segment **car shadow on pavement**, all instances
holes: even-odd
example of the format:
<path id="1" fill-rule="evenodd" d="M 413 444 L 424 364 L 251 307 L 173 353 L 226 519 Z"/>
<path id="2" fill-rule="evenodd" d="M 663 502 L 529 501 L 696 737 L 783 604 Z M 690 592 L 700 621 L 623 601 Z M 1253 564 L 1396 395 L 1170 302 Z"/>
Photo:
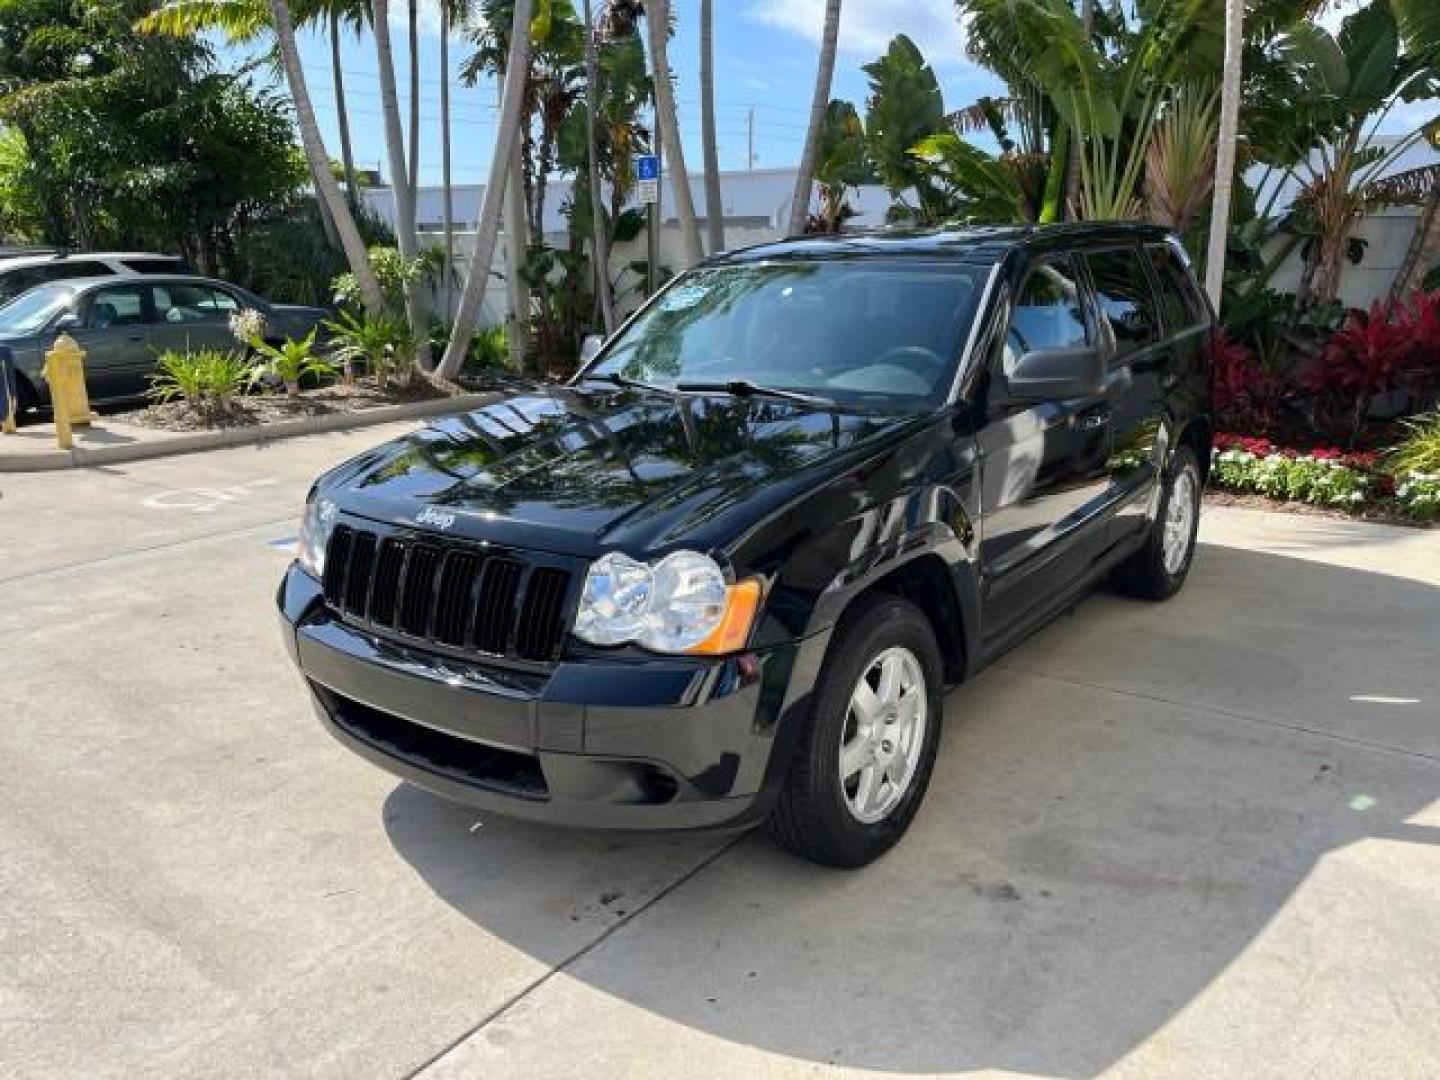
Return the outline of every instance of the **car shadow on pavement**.
<path id="1" fill-rule="evenodd" d="M 1121 1061 L 1243 965 L 1268 956 L 1304 987 L 1308 934 L 1336 935 L 1326 963 L 1402 967 L 1416 942 L 1388 939 L 1382 911 L 1390 900 L 1369 874 L 1330 892 L 1328 922 L 1301 934 L 1289 926 L 1317 873 L 1349 874 L 1377 840 L 1435 846 L 1440 829 L 1411 822 L 1440 796 L 1440 673 L 1430 652 L 1440 636 L 1440 590 L 1413 581 L 1236 549 L 1204 546 L 1187 591 L 1167 605 L 1140 604 L 1101 592 L 948 698 L 943 747 L 926 804 L 906 840 L 871 868 L 851 874 L 824 870 L 787 858 L 759 834 L 740 841 L 637 916 L 612 897 L 604 910 L 623 927 L 566 964 L 566 976 L 595 990 L 582 1023 L 622 1025 L 636 1016 L 650 1038 L 665 1022 L 799 1060 L 914 1073 L 987 1068 L 1090 1077 Z M 441 898 L 484 930 L 552 963 L 557 928 L 579 917 L 574 910 L 525 911 L 541 865 L 604 845 L 628 867 L 693 844 L 697 866 L 724 841 L 600 837 L 487 820 L 482 844 L 469 832 L 476 815 L 402 784 L 388 798 L 384 818 L 392 844 Z M 527 1012 L 531 1041 L 563 1045 L 577 1017 Z M 1351 925 L 1368 926 L 1369 944 L 1344 946 Z M 1290 1001 L 1287 973 L 1263 992 Z"/>

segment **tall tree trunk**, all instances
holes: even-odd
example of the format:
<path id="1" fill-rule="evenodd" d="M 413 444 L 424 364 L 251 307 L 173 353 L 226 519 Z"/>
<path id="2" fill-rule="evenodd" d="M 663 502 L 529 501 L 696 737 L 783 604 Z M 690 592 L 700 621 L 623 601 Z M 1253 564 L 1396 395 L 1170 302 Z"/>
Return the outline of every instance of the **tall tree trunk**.
<path id="1" fill-rule="evenodd" d="M 341 50 L 341 19 L 337 12 L 329 16 L 329 30 L 332 73 L 342 163 L 346 186 L 346 197 L 352 212 L 358 214 L 359 204 L 359 192 L 352 147 Z"/>
<path id="2" fill-rule="evenodd" d="M 401 125 L 389 22 L 389 0 L 371 0 L 388 162 L 395 194 L 397 247 L 401 256 L 408 262 L 418 256 L 414 193 L 410 182 L 403 129 Z M 421 296 L 424 283 L 418 280 L 405 289 L 406 315 L 418 347 L 413 361 L 424 370 L 429 363 L 428 322 Z"/>
<path id="3" fill-rule="evenodd" d="M 1060 208 L 1060 216 L 1054 220 L 1066 220 L 1080 204 L 1081 162 L 1082 140 L 1061 121 L 1059 127 L 1067 132 L 1068 151 L 1064 157 L 1064 204 Z M 1087 40 L 1093 35 L 1095 15 L 1095 0 L 1082 0 L 1080 16 Z"/>
<path id="4" fill-rule="evenodd" d="M 701 49 L 700 68 L 702 115 L 702 133 L 705 175 L 706 217 L 709 253 L 713 255 L 725 249 L 724 207 L 720 179 L 716 130 L 713 43 L 713 0 L 701 0 Z M 839 0 L 831 0 L 838 9 Z"/>
<path id="5" fill-rule="evenodd" d="M 285 0 L 269 0 L 283 67 L 295 106 L 298 127 L 315 186 L 331 213 L 351 270 L 355 277 L 366 309 L 376 315 L 384 309 L 383 295 L 358 228 L 332 173 L 309 93 L 296 41 L 292 17 Z"/>
<path id="6" fill-rule="evenodd" d="M 819 144 L 826 119 L 836 58 L 841 9 L 841 0 L 827 0 L 827 4 L 818 71 L 813 95 L 810 120 L 793 196 L 788 230 L 790 235 L 798 235 L 804 232 L 807 221 Z"/>
<path id="7" fill-rule="evenodd" d="M 476 237 L 474 254 L 450 340 L 437 372 L 440 378 L 454 379 L 459 372 L 476 326 L 492 265 L 511 160 L 519 151 L 520 124 L 525 85 L 530 64 L 531 41 L 528 29 L 532 19 L 532 0 L 515 0 L 498 133 Z"/>
<path id="8" fill-rule="evenodd" d="M 509 164 L 508 179 L 504 195 L 504 228 L 506 236 L 505 258 L 508 310 L 507 342 L 511 366 L 515 371 L 523 371 L 530 351 L 530 287 L 523 273 L 528 259 L 529 233 L 526 210 L 524 163 L 518 146 Z"/>
<path id="9" fill-rule="evenodd" d="M 1220 117 L 1217 137 L 1215 183 L 1206 266 L 1206 290 L 1216 311 L 1221 307 L 1232 198 L 1235 177 L 1239 111 L 1242 82 L 1244 0 L 1226 0 L 1225 17 L 1224 60 Z"/>
<path id="10" fill-rule="evenodd" d="M 450 11 L 451 0 L 440 0 L 440 59 L 441 73 L 440 96 L 442 154 L 442 217 L 444 268 L 442 281 L 444 317 L 447 324 L 453 315 L 452 285 L 454 269 L 454 244 L 451 121 L 449 77 L 451 73 L 449 59 Z"/>
<path id="11" fill-rule="evenodd" d="M 585 23 L 586 102 L 587 114 L 586 132 L 588 185 L 591 207 L 594 274 L 596 295 L 606 336 L 613 334 L 615 327 L 615 315 L 609 276 L 609 227 L 602 199 L 597 121 L 600 104 L 599 67 L 591 0 L 583 0 L 583 15 Z M 707 12 L 710 0 L 705 0 Z"/>
<path id="12" fill-rule="evenodd" d="M 1431 185 L 1402 263 L 1391 286 L 1390 298 L 1395 301 L 1403 294 L 1414 276 L 1431 234 L 1440 218 L 1440 177 L 1431 180 Z"/>
<path id="13" fill-rule="evenodd" d="M 668 61 L 668 39 L 670 27 L 670 0 L 649 0 L 646 11 L 661 140 L 669 164 L 672 189 L 675 195 L 682 245 L 682 271 L 703 260 L 703 248 L 680 135 L 671 70 Z"/>
<path id="14" fill-rule="evenodd" d="M 412 192 L 418 201 L 419 173 L 420 117 L 419 34 L 418 27 L 418 0 L 408 0 L 409 108 L 409 137 L 408 176 Z"/>

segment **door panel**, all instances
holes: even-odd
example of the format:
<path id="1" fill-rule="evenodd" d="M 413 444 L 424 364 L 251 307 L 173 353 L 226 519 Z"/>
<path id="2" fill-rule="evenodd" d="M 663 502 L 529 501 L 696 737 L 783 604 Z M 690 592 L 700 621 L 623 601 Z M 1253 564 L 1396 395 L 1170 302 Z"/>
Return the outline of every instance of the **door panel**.
<path id="1" fill-rule="evenodd" d="M 126 397 L 142 393 L 146 387 L 142 375 L 152 364 L 147 317 L 148 296 L 143 285 L 133 284 L 106 286 L 88 295 L 79 310 L 81 325 L 69 333 L 86 352 L 86 377 L 90 396 L 99 399 Z"/>
<path id="2" fill-rule="evenodd" d="M 1112 376 L 1107 399 L 1113 418 L 1113 445 L 1108 463 L 1105 500 L 1110 510 L 1110 538 L 1115 544 L 1129 539 L 1149 525 L 1169 437 L 1165 422 L 1164 385 L 1171 376 L 1174 358 L 1142 250 L 1136 245 L 1086 252 L 1083 258 L 1094 292 L 1101 333 L 1112 346 Z"/>
<path id="3" fill-rule="evenodd" d="M 1104 532 L 1096 526 L 1106 487 L 1105 465 L 1111 450 L 1111 416 L 1106 396 L 1036 403 L 1010 400 L 1005 380 L 1025 351 L 1040 348 L 1063 348 L 1095 344 L 1094 325 L 1071 259 L 1063 256 L 1040 260 L 1030 268 L 1012 306 L 1003 342 L 992 362 L 988 421 L 976 439 L 980 454 L 985 625 L 987 638 L 1001 637 L 1082 575 L 1103 546 Z"/>

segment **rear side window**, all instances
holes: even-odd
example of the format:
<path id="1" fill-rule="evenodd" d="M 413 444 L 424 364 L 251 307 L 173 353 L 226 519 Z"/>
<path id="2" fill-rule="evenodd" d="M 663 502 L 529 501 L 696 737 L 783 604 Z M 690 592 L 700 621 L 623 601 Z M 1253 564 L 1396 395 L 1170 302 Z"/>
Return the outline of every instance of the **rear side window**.
<path id="1" fill-rule="evenodd" d="M 1169 244 L 1148 245 L 1147 250 L 1155 274 L 1161 309 L 1167 332 L 1176 333 L 1202 325 L 1206 320 L 1206 310 L 1195 281 Z"/>
<path id="2" fill-rule="evenodd" d="M 157 320 L 169 323 L 223 322 L 237 306 L 232 297 L 208 286 L 185 283 L 172 283 L 152 287 Z"/>
<path id="3" fill-rule="evenodd" d="M 1084 255 L 1094 284 L 1097 303 L 1101 317 L 1107 321 L 1113 332 L 1116 345 L 1116 358 L 1123 358 L 1158 341 L 1160 336 L 1160 324 L 1155 300 L 1137 248 L 1119 248 L 1112 250 L 1088 253 Z"/>
<path id="4" fill-rule="evenodd" d="M 68 260 L 47 265 L 44 269 L 47 273 L 44 280 L 51 281 L 92 277 L 112 276 L 111 268 L 102 263 L 83 260 Z"/>
<path id="5" fill-rule="evenodd" d="M 1087 343 L 1087 327 L 1080 293 L 1070 258 L 1061 257 L 1041 260 L 1030 270 L 1013 306 L 1003 354 L 1003 372 L 1008 375 L 1022 356 L 1037 349 L 1057 349 L 1081 347 Z"/>

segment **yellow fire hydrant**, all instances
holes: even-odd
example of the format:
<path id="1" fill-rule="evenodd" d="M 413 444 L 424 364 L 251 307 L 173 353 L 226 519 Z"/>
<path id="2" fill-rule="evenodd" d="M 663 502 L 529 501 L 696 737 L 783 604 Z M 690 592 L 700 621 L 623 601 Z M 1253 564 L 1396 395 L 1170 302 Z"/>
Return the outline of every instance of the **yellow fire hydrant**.
<path id="1" fill-rule="evenodd" d="M 69 334 L 61 334 L 47 355 L 42 371 L 50 390 L 58 443 L 61 448 L 68 449 L 73 445 L 72 427 L 80 425 L 88 425 L 92 420 L 85 381 L 84 364 L 85 352 Z"/>

